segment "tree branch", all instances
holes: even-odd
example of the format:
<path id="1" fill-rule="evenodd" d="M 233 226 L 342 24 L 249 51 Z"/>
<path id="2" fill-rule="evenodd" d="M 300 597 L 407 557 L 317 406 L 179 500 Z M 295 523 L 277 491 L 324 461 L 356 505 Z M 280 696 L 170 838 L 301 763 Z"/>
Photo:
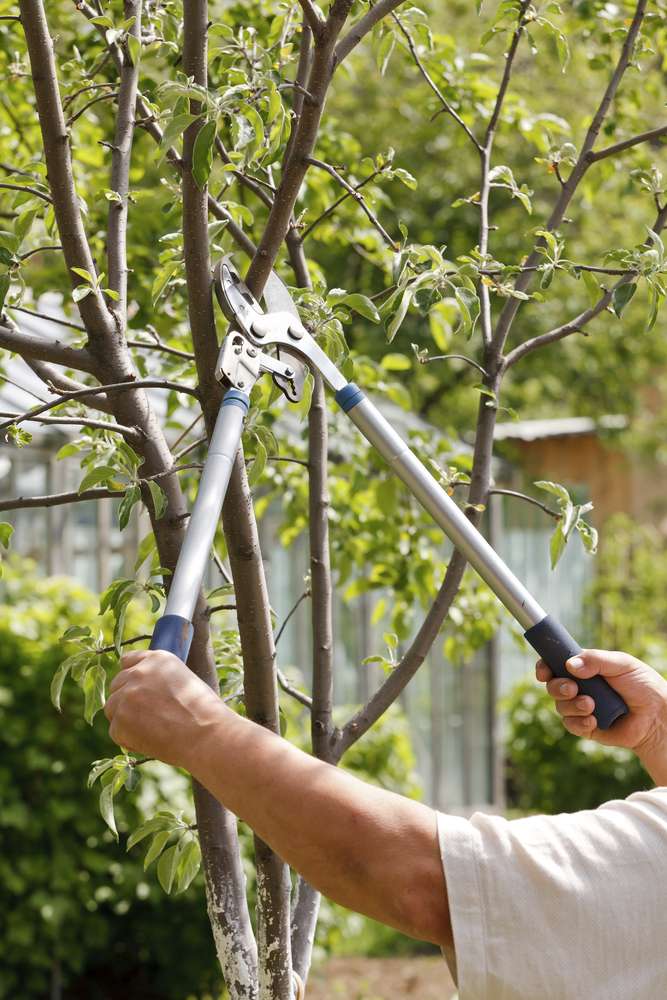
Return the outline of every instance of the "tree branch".
<path id="1" fill-rule="evenodd" d="M 535 498 L 523 493 L 507 489 L 497 488 L 493 488 L 488 491 L 488 496 L 495 495 L 502 495 L 520 499 L 538 507 L 552 518 L 557 519 L 561 516 L 559 512 L 554 510 Z"/>
<path id="2" fill-rule="evenodd" d="M 83 268 L 91 274 L 96 274 L 96 268 L 84 229 L 72 171 L 70 144 L 61 102 L 53 48 L 42 0 L 19 0 L 20 13 L 27 44 L 47 170 L 55 214 L 65 259 L 73 287 L 84 281 L 72 272 L 73 267 Z M 92 348 L 102 348 L 104 335 L 113 336 L 113 322 L 100 290 L 94 289 L 77 304 L 88 333 Z"/>
<path id="3" fill-rule="evenodd" d="M 292 685 L 280 669 L 277 669 L 277 673 L 278 681 L 282 690 L 288 694 L 301 704 L 307 708 L 312 710 L 312 700 L 309 696 Z"/>
<path id="4" fill-rule="evenodd" d="M 0 185 L 0 189 L 11 190 L 21 192 L 26 192 L 45 201 L 49 204 L 53 204 L 53 199 L 46 193 L 37 188 L 25 185 L 2 182 Z"/>
<path id="5" fill-rule="evenodd" d="M 346 191 L 335 201 L 319 216 L 303 230 L 300 236 L 300 241 L 303 243 L 316 227 L 329 216 L 345 201 L 352 195 Z M 370 175 L 357 184 L 352 186 L 354 191 L 358 191 L 380 174 L 383 172 L 379 169 L 373 171 Z"/>
<path id="6" fill-rule="evenodd" d="M 648 0 L 639 0 L 636 6 L 634 15 L 623 44 L 617 64 L 588 129 L 577 161 L 562 189 L 550 216 L 544 227 L 551 232 L 559 226 L 575 192 L 590 164 L 590 156 L 612 102 L 615 96 L 624 74 L 630 63 L 639 31 L 645 15 Z M 496 351 L 501 354 L 522 300 L 510 296 L 503 308 L 497 321 L 493 339 Z M 531 283 L 531 273 L 529 269 L 540 262 L 539 248 L 545 244 L 541 238 L 525 262 L 525 271 L 517 278 L 515 289 L 524 293 Z"/>
<path id="7" fill-rule="evenodd" d="M 575 332 L 580 332 L 592 319 L 609 306 L 612 301 L 615 290 L 626 282 L 628 276 L 638 277 L 637 272 L 628 271 L 622 272 L 623 276 L 610 289 L 605 291 L 596 304 L 582 312 L 572 320 L 543 334 L 537 336 L 526 341 L 519 345 L 506 355 L 502 364 L 502 371 L 506 370 L 529 353 L 537 349 L 558 341 Z M 667 206 L 660 208 L 652 227 L 653 232 L 659 235 L 667 223 Z"/>
<path id="8" fill-rule="evenodd" d="M 26 358 L 31 358 L 60 365 L 94 375 L 96 368 L 93 358 L 87 350 L 72 347 L 57 340 L 50 341 L 35 335 L 22 332 L 16 328 L 0 325 L 0 348 L 17 353 Z"/>
<path id="9" fill-rule="evenodd" d="M 47 321 L 59 325 L 85 333 L 86 333 L 86 328 L 80 324 L 74 322 L 49 315 L 29 308 L 24 306 L 11 305 L 6 307 L 10 311 L 18 311 Z"/>
<path id="10" fill-rule="evenodd" d="M 392 14 L 393 19 L 406 39 L 413 59 L 419 71 L 441 104 L 443 111 L 449 115 L 463 130 L 478 151 L 482 152 L 482 146 L 472 131 L 454 109 L 444 96 L 437 85 L 428 72 L 419 55 L 412 36 L 396 14 Z"/>
<path id="11" fill-rule="evenodd" d="M 153 379 L 135 380 L 84 388 L 61 393 L 56 399 L 23 413 L 14 421 L 0 423 L 0 431 L 4 430 L 12 423 L 18 423 L 29 420 L 43 412 L 70 400 L 81 399 L 101 393 L 116 393 L 134 391 L 144 388 L 161 388 L 189 394 L 199 399 L 199 392 L 191 387 L 167 380 Z"/>
<path id="12" fill-rule="evenodd" d="M 33 418 L 34 422 L 46 425 L 61 425 L 82 426 L 120 433 L 126 438 L 130 440 L 136 440 L 140 436 L 137 428 L 130 427 L 114 423 L 86 418 L 62 417 L 42 417 Z M 21 415 L 7 411 L 0 411 L 0 416 L 11 418 L 13 422 Z"/>
<path id="13" fill-rule="evenodd" d="M 387 232 L 374 214 L 369 208 L 360 193 L 358 187 L 351 186 L 333 166 L 321 160 L 312 157 L 308 157 L 307 162 L 312 165 L 325 171 L 339 183 L 345 190 L 349 197 L 354 198 L 383 239 L 394 252 L 400 248 Z"/>
<path id="14" fill-rule="evenodd" d="M 362 40 L 367 33 L 381 20 L 402 4 L 405 0 L 379 0 L 370 9 L 345 35 L 337 45 L 334 54 L 334 68 L 338 67 L 350 53 Z"/>
<path id="15" fill-rule="evenodd" d="M 121 330 L 125 330 L 127 307 L 127 236 L 129 177 L 134 130 L 134 119 L 139 77 L 139 59 L 134 66 L 126 41 L 125 57 L 121 68 L 115 133 L 112 148 L 112 162 L 110 188 L 120 198 L 109 203 L 107 231 L 107 263 L 109 286 L 118 293 L 119 298 L 111 307 Z M 137 44 L 141 45 L 142 0 L 124 0 L 124 15 L 126 19 L 134 18 L 127 35 L 136 39 Z"/>
<path id="16" fill-rule="evenodd" d="M 480 148 L 481 167 L 480 200 L 479 251 L 483 259 L 488 252 L 490 224 L 489 212 L 491 159 L 495 134 L 514 65 L 514 61 L 523 32 L 526 12 L 529 6 L 529 0 L 523 0 L 518 13 L 517 25 L 514 31 L 506 57 L 505 66 L 495 103 L 485 134 L 483 144 Z M 481 280 L 478 285 L 481 307 L 481 320 L 483 341 L 487 352 L 491 350 L 493 339 L 492 316 L 489 287 Z M 493 359 L 487 359 L 493 363 Z"/>
<path id="17" fill-rule="evenodd" d="M 588 155 L 588 159 L 589 163 L 594 163 L 642 143 L 651 141 L 667 135 L 667 125 L 663 125 L 632 137 L 605 148 L 596 151 L 592 150 Z"/>
<path id="18" fill-rule="evenodd" d="M 298 0 L 303 12 L 305 22 L 315 38 L 318 38 L 322 33 L 326 25 L 326 22 L 318 8 L 312 2 L 312 0 Z"/>

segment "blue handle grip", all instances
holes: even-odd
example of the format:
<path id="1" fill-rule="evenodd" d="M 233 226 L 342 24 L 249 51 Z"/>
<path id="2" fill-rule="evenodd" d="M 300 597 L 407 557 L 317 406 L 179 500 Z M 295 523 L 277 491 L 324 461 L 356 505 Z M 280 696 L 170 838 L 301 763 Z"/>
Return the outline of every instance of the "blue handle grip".
<path id="1" fill-rule="evenodd" d="M 159 619 L 156 623 L 149 649 L 162 650 L 173 653 L 186 663 L 194 631 L 192 623 L 188 620 L 177 615 L 168 614 Z"/>
<path id="2" fill-rule="evenodd" d="M 534 625 L 523 634 L 556 676 L 575 680 L 580 693 L 591 696 L 595 702 L 594 714 L 599 728 L 603 730 L 609 729 L 616 720 L 628 713 L 627 705 L 602 677 L 598 676 L 585 680 L 574 677 L 566 670 L 565 663 L 569 658 L 581 652 L 581 648 L 561 624 L 547 615 L 543 620 Z"/>

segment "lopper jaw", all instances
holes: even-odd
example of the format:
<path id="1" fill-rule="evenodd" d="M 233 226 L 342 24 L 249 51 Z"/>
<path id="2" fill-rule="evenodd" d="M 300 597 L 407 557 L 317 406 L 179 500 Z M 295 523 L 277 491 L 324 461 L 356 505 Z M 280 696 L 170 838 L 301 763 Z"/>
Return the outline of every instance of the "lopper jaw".
<path id="1" fill-rule="evenodd" d="M 214 273 L 214 286 L 217 298 L 223 312 L 232 326 L 222 345 L 216 369 L 216 378 L 227 381 L 235 387 L 246 391 L 264 371 L 270 373 L 275 383 L 290 402 L 297 402 L 302 398 L 307 369 L 301 352 L 296 353 L 289 348 L 307 334 L 287 289 L 273 271 L 265 289 L 264 297 L 270 312 L 265 312 L 242 280 L 229 258 L 225 257 L 217 263 Z M 270 343 L 276 346 L 276 356 L 268 355 L 261 349 Z"/>

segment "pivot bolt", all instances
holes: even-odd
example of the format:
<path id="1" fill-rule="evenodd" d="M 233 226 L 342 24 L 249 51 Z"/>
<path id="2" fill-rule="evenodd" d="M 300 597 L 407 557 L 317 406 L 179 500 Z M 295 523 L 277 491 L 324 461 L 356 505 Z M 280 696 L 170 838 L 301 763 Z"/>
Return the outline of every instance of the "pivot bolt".
<path id="1" fill-rule="evenodd" d="M 289 336 L 293 339 L 298 340 L 303 337 L 303 330 L 299 327 L 294 326 L 290 325 L 288 329 Z"/>
<path id="2" fill-rule="evenodd" d="M 249 357 L 253 358 L 257 356 L 257 350 L 251 347 L 250 349 L 249 347 L 247 352 Z"/>

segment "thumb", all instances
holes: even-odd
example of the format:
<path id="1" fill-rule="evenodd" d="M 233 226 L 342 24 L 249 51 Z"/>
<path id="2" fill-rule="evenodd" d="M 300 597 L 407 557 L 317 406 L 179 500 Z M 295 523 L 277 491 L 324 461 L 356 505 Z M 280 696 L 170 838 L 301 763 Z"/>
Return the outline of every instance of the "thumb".
<path id="1" fill-rule="evenodd" d="M 608 651 L 592 649 L 586 649 L 566 661 L 567 670 L 575 677 L 588 678 L 598 675 L 609 677 L 617 677 L 630 672 L 634 669 L 637 663 L 635 658 L 626 653 L 618 651 Z"/>

